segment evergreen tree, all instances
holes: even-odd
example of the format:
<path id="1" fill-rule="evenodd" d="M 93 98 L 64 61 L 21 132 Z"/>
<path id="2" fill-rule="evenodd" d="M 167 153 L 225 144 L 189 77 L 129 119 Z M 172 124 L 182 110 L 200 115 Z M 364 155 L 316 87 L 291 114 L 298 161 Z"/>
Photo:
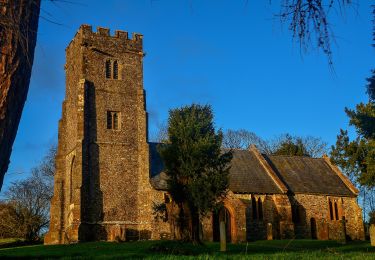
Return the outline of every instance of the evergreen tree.
<path id="1" fill-rule="evenodd" d="M 217 207 L 225 196 L 228 188 L 228 182 L 229 164 L 232 158 L 231 152 L 222 152 L 221 148 L 223 136 L 221 131 L 216 132 L 214 126 L 212 109 L 209 105 L 204 106 L 193 104 L 193 105 L 171 110 L 169 113 L 168 130 L 168 144 L 159 146 L 159 152 L 163 160 L 165 167 L 165 171 L 168 177 L 168 189 L 173 200 L 177 204 L 179 211 L 179 223 L 182 239 L 199 243 L 200 219 Z"/>
<path id="2" fill-rule="evenodd" d="M 375 187 L 375 75 L 373 70 L 373 75 L 367 79 L 367 93 L 369 96 L 369 102 L 365 104 L 361 103 L 357 105 L 355 110 L 345 108 L 346 113 L 350 119 L 349 124 L 355 127 L 357 134 L 355 140 L 350 141 L 347 132 L 342 130 L 337 137 L 337 141 L 335 146 L 332 146 L 331 153 L 331 160 L 338 165 L 350 176 L 354 176 L 356 181 L 358 181 L 360 185 L 370 188 Z M 374 27 L 374 38 L 375 36 L 375 25 Z M 373 13 L 375 14 L 375 8 Z"/>

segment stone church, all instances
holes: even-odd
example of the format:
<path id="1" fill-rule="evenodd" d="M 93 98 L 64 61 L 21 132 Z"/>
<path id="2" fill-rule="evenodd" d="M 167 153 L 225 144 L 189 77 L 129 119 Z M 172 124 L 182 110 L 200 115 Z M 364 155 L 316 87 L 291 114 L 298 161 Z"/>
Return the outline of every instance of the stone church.
<path id="1" fill-rule="evenodd" d="M 51 201 L 50 227 L 44 244 L 57 244 L 96 240 L 112 241 L 117 240 L 173 239 L 175 231 L 172 217 L 165 222 L 153 216 L 153 203 L 173 204 L 166 189 L 166 180 L 162 162 L 157 152 L 157 144 L 148 142 L 146 100 L 143 84 L 143 36 L 135 33 L 130 38 L 127 32 L 117 31 L 111 36 L 109 29 L 99 28 L 94 33 L 91 26 L 82 25 L 66 49 L 66 95 L 62 107 L 62 117 L 59 123 L 58 150 L 56 158 L 56 171 L 54 185 L 54 195 Z M 202 236 L 204 240 L 213 241 L 218 239 L 218 228 L 219 218 L 225 218 L 227 239 L 233 243 L 260 239 L 304 238 L 323 239 L 364 239 L 364 230 L 361 210 L 357 203 L 358 191 L 353 185 L 327 157 L 317 158 L 290 156 L 273 156 L 262 154 L 254 146 L 247 150 L 234 150 L 230 173 L 230 188 L 221 213 L 213 213 L 202 221 Z"/>

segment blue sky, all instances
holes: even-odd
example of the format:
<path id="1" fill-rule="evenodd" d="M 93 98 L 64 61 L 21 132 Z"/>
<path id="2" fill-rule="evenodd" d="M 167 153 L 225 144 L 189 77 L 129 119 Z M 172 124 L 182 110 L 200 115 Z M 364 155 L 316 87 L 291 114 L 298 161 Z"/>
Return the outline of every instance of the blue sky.
<path id="1" fill-rule="evenodd" d="M 150 132 L 154 132 L 159 125 L 166 121 L 169 109 L 196 102 L 213 105 L 217 127 L 236 129 L 243 128 L 254 132 L 264 138 L 271 138 L 279 134 L 288 132 L 294 135 L 311 135 L 321 137 L 330 144 L 334 143 L 340 128 L 347 128 L 348 120 L 344 112 L 344 107 L 354 107 L 357 103 L 368 100 L 365 94 L 365 80 L 373 67 L 374 51 L 372 47 L 371 0 L 364 0 L 341 16 L 332 11 L 331 26 L 336 36 L 336 43 L 333 47 L 336 74 L 329 72 L 326 57 L 316 49 L 302 55 L 298 45 L 292 39 L 286 25 L 282 25 L 274 15 L 279 9 L 279 1 L 257 0 L 217 0 L 213 1 L 183 0 L 129 0 L 97 1 L 74 0 L 70 1 L 43 1 L 36 51 L 30 89 L 13 149 L 10 166 L 4 181 L 3 192 L 9 186 L 9 182 L 27 177 L 32 167 L 38 164 L 50 145 L 57 142 L 57 125 L 61 115 L 61 107 L 65 92 L 64 64 L 66 47 L 81 24 L 90 24 L 94 27 L 100 26 L 144 34 L 144 49 L 147 54 L 144 60 L 144 86 L 147 92 L 147 109 L 149 113 Z M 58 26 L 48 20 L 63 24 Z"/>

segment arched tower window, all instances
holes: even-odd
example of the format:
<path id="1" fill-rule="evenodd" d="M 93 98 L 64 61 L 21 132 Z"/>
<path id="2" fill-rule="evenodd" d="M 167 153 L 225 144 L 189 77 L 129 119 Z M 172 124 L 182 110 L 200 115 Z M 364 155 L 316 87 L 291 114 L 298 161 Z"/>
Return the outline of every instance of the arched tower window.
<path id="1" fill-rule="evenodd" d="M 107 129 L 119 130 L 121 126 L 120 122 L 121 116 L 120 112 L 118 111 L 107 111 Z"/>
<path id="2" fill-rule="evenodd" d="M 113 63 L 113 79 L 118 79 L 118 63 L 116 59 Z"/>
<path id="3" fill-rule="evenodd" d="M 337 204 L 335 201 L 334 204 L 335 218 L 337 220 L 339 220 L 339 217 Z"/>
<path id="4" fill-rule="evenodd" d="M 252 208 L 253 216 L 253 220 L 256 220 L 257 218 L 257 205 L 256 200 L 253 196 L 252 201 Z"/>
<path id="5" fill-rule="evenodd" d="M 333 206 L 331 200 L 329 200 L 329 206 L 330 220 L 334 220 L 333 211 Z"/>
<path id="6" fill-rule="evenodd" d="M 107 79 L 110 79 L 111 77 L 111 62 L 110 60 L 106 60 L 105 67 L 105 75 Z"/>
<path id="7" fill-rule="evenodd" d="M 261 198 L 258 198 L 258 219 L 261 220 L 263 219 L 263 210 Z"/>

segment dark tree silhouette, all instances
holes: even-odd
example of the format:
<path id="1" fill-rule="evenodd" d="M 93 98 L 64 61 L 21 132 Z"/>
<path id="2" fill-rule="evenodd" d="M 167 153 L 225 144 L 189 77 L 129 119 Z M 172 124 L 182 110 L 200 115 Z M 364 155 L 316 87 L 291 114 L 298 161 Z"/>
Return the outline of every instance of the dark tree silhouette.
<path id="1" fill-rule="evenodd" d="M 40 7 L 40 0 L 1 0 L 0 3 L 0 189 L 2 185 L 4 175 L 8 168 L 13 143 L 15 139 L 24 104 L 27 96 L 30 80 L 36 42 Z"/>
<path id="2" fill-rule="evenodd" d="M 216 132 L 213 121 L 213 115 L 211 107 L 198 105 L 193 105 L 171 110 L 169 115 L 168 128 L 168 144 L 160 146 L 158 150 L 165 166 L 165 172 L 168 177 L 168 190 L 179 211 L 178 215 L 179 217 L 178 221 L 182 239 L 200 243 L 199 229 L 202 218 L 220 204 L 220 202 L 226 194 L 228 186 L 228 178 L 230 163 L 232 156 L 231 152 L 222 152 L 221 148 L 223 136 L 221 132 Z"/>

